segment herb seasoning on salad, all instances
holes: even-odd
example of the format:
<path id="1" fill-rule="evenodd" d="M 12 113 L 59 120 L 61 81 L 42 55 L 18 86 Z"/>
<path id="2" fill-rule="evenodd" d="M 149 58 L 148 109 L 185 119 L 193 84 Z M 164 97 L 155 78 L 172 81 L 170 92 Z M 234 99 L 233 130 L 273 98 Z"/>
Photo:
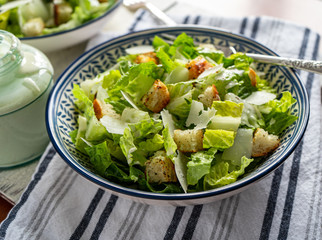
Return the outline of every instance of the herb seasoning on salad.
<path id="1" fill-rule="evenodd" d="M 120 58 L 115 66 L 91 80 L 87 80 L 78 85 L 74 85 L 73 94 L 77 99 L 75 103 L 80 112 L 78 119 L 78 128 L 70 133 L 77 149 L 89 156 L 89 160 L 98 174 L 107 179 L 125 186 L 153 192 L 189 192 L 202 191 L 217 188 L 234 182 L 244 174 L 251 162 L 267 155 L 279 146 L 279 136 L 283 130 L 293 123 L 298 117 L 291 115 L 291 106 L 296 102 L 289 92 L 283 92 L 279 100 L 274 89 L 251 67 L 252 59 L 240 52 L 227 57 L 210 44 L 195 46 L 192 38 L 182 32 L 171 45 L 157 35 L 153 41 L 153 46 L 144 46 L 134 47 L 127 50 L 128 55 Z"/>
<path id="2" fill-rule="evenodd" d="M 104 14 L 110 7 L 114 5 L 115 0 L 30 0 L 30 2 L 9 10 L 0 14 L 0 29 L 8 31 L 19 37 L 31 37 L 50 34 L 72 29 Z M 0 0 L 1 5 L 11 2 L 11 0 Z"/>

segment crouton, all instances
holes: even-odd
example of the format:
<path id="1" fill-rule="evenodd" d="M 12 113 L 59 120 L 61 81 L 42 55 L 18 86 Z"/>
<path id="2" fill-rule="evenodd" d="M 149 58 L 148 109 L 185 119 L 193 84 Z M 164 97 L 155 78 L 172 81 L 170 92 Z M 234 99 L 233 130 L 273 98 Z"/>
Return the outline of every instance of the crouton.
<path id="1" fill-rule="evenodd" d="M 155 113 L 159 113 L 164 107 L 166 107 L 170 100 L 170 95 L 168 90 L 165 84 L 159 80 L 156 80 L 153 84 L 151 88 L 149 89 L 148 93 L 143 96 L 142 101 L 145 106 L 150 110 Z"/>
<path id="2" fill-rule="evenodd" d="M 219 94 L 215 85 L 213 85 L 208 87 L 207 87 L 203 94 L 201 94 L 198 96 L 198 100 L 203 103 L 206 107 L 211 107 L 214 100 L 215 101 L 219 101 L 221 100 Z"/>
<path id="3" fill-rule="evenodd" d="M 189 71 L 189 79 L 194 79 L 198 78 L 199 75 L 205 71 L 205 70 L 210 68 L 214 66 L 208 62 L 205 58 L 199 56 L 199 57 L 196 58 L 192 60 L 188 63 L 187 62 L 186 66 Z"/>
<path id="4" fill-rule="evenodd" d="M 134 62 L 138 64 L 143 63 L 149 62 L 152 61 L 157 64 L 158 64 L 159 61 L 156 55 L 156 53 L 152 52 L 147 52 L 149 53 L 140 54 L 138 55 L 134 61 Z"/>
<path id="5" fill-rule="evenodd" d="M 249 72 L 248 75 L 251 81 L 251 85 L 255 87 L 256 87 L 257 82 L 256 77 L 257 76 L 255 71 L 251 68 L 249 68 Z"/>
<path id="6" fill-rule="evenodd" d="M 254 133 L 253 141 L 252 146 L 252 157 L 259 157 L 267 155 L 269 153 L 274 150 L 279 146 L 280 142 L 280 141 L 276 135 L 270 134 L 266 131 L 260 128 L 257 128 Z"/>
<path id="7" fill-rule="evenodd" d="M 95 114 L 98 120 L 102 118 L 103 116 L 107 115 L 114 118 L 120 118 L 120 115 L 115 112 L 112 106 L 113 105 L 108 104 L 97 99 L 96 98 L 93 102 L 93 106 Z"/>
<path id="8" fill-rule="evenodd" d="M 34 18 L 29 20 L 23 25 L 22 29 L 22 33 L 26 35 L 28 37 L 32 37 L 36 36 L 41 35 L 43 30 L 44 30 L 45 26 L 45 24 L 41 17 L 37 18 Z"/>
<path id="9" fill-rule="evenodd" d="M 65 2 L 57 4 L 54 4 L 54 21 L 56 26 L 58 26 L 69 21 L 71 18 L 72 12 L 73 14 L 73 9 L 69 3 Z"/>
<path id="10" fill-rule="evenodd" d="M 178 149 L 182 152 L 195 152 L 199 151 L 203 149 L 203 131 L 204 130 L 201 129 L 197 130 L 175 130 L 174 133 L 174 140 L 177 145 Z"/>
<path id="11" fill-rule="evenodd" d="M 177 182 L 177 179 L 175 171 L 174 165 L 170 159 L 166 156 L 166 152 L 162 150 L 161 151 L 154 152 L 156 153 L 145 163 L 146 166 L 145 173 L 148 177 L 150 183 L 158 183 L 173 182 Z"/>

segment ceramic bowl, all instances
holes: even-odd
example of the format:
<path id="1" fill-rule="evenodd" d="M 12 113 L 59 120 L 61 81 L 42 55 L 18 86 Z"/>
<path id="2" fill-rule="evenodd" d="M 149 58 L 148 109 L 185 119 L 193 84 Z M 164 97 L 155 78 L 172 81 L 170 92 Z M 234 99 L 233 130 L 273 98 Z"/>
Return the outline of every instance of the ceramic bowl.
<path id="1" fill-rule="evenodd" d="M 257 168 L 233 184 L 207 191 L 194 193 L 171 194 L 146 192 L 127 188 L 107 180 L 96 174 L 86 160 L 86 156 L 76 150 L 68 133 L 76 128 L 77 113 L 74 106 L 74 98 L 72 94 L 73 84 L 78 84 L 88 78 L 92 78 L 115 64 L 117 59 L 125 54 L 125 49 L 138 45 L 150 45 L 154 36 L 166 33 L 174 36 L 184 32 L 193 37 L 196 42 L 211 43 L 217 46 L 232 46 L 238 51 L 272 55 L 276 55 L 273 51 L 254 40 L 219 29 L 194 26 L 179 26 L 152 29 L 124 35 L 101 44 L 85 53 L 72 63 L 59 78 L 52 92 L 47 105 L 47 127 L 50 138 L 55 148 L 59 154 L 66 162 L 70 166 L 81 175 L 99 186 L 117 195 L 132 199 L 136 201 L 151 204 L 180 205 L 202 204 L 222 199 L 241 192 L 266 176 L 283 163 L 293 151 L 303 136 L 308 122 L 309 114 L 309 104 L 306 91 L 299 77 L 294 70 L 285 67 L 262 64 L 257 64 L 257 69 L 266 74 L 266 79 L 270 79 L 270 83 L 278 92 L 289 91 L 297 101 L 292 110 L 298 117 L 297 121 L 285 130 L 281 138 L 281 143 L 277 150 L 272 154 Z"/>
<path id="2" fill-rule="evenodd" d="M 102 15 L 98 17 L 75 28 L 68 30 L 51 34 L 33 37 L 26 37 L 20 38 L 21 42 L 33 46 L 42 51 L 46 53 L 55 51 L 70 47 L 85 41 L 89 39 L 99 32 L 104 26 L 108 20 L 115 11 L 120 5 L 122 2 L 122 0 L 117 0 L 115 4 L 110 8 Z"/>

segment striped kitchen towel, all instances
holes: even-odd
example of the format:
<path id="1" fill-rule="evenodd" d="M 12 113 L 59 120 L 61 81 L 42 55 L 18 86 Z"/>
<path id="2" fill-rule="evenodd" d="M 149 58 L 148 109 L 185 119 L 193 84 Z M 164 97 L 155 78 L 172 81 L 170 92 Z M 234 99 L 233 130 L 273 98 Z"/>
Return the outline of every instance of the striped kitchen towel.
<path id="1" fill-rule="evenodd" d="M 321 239 L 321 193 L 322 189 L 321 132 L 320 114 L 321 100 L 319 76 L 308 72 L 299 71 L 307 89 L 311 104 L 311 113 L 309 125 L 302 141 L 284 164 L 263 180 L 256 183 L 246 191 L 226 199 L 208 204 L 184 207 L 154 206 L 146 205 L 116 196 L 99 188 L 74 172 L 49 145 L 40 162 L 31 182 L 17 204 L 0 227 L 0 239 L 42 239 L 111 239 L 115 240 L 122 239 L 246 239 Z M 224 18 L 220 17 L 206 17 L 189 15 L 184 17 L 177 16 L 173 18 L 179 23 L 202 24 L 224 28 L 251 37 L 264 44 L 283 56 L 300 58 L 317 59 L 319 40 L 319 36 L 305 27 L 267 17 Z M 155 24 L 146 12 L 140 12 L 130 30 L 132 31 L 153 26 Z M 106 39 L 107 35 L 102 35 L 91 41 L 92 45 Z"/>

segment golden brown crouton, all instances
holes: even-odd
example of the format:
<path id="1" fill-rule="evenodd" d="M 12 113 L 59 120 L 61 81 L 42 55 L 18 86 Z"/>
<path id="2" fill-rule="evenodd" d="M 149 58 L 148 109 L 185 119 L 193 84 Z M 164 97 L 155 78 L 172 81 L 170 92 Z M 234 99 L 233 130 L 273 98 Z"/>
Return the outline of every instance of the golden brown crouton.
<path id="1" fill-rule="evenodd" d="M 255 131 L 253 139 L 252 150 L 252 157 L 259 157 L 267 155 L 270 152 L 274 150 L 279 146 L 280 142 L 280 141 L 276 135 L 270 134 L 266 131 L 260 128 L 257 128 Z"/>
<path id="2" fill-rule="evenodd" d="M 207 87 L 203 94 L 201 94 L 198 96 L 198 100 L 203 103 L 206 107 L 211 107 L 214 100 L 215 101 L 219 101 L 221 100 L 218 92 L 217 89 L 214 84 L 211 86 Z"/>
<path id="3" fill-rule="evenodd" d="M 159 80 L 155 80 L 155 81 L 152 86 L 149 90 L 148 93 L 143 96 L 142 101 L 145 106 L 150 110 L 153 112 L 157 113 L 161 111 L 164 107 L 166 107 L 170 100 L 170 95 L 168 90 L 165 84 Z"/>
<path id="4" fill-rule="evenodd" d="M 196 58 L 190 61 L 186 66 L 189 71 L 189 79 L 194 79 L 199 78 L 197 77 L 207 69 L 213 67 L 213 65 L 208 62 L 205 58 L 199 56 L 199 57 Z"/>
<path id="5" fill-rule="evenodd" d="M 153 52 L 149 52 L 147 53 L 146 53 L 138 55 L 134 61 L 134 62 L 138 64 L 152 61 L 157 64 L 159 63 L 158 59 L 156 55 L 157 54 Z"/>
<path id="6" fill-rule="evenodd" d="M 98 120 L 104 116 L 105 115 L 107 115 L 114 118 L 120 118 L 120 115 L 115 112 L 113 108 L 110 104 L 102 103 L 100 100 L 96 99 L 93 102 L 93 106 L 95 114 Z"/>
<path id="7" fill-rule="evenodd" d="M 45 24 L 41 17 L 37 17 L 39 18 L 34 18 L 29 20 L 23 25 L 22 29 L 23 35 L 24 33 L 27 37 L 31 37 L 41 35 L 45 27 Z"/>
<path id="8" fill-rule="evenodd" d="M 256 87 L 257 82 L 256 77 L 256 72 L 251 68 L 249 68 L 249 72 L 248 75 L 251 81 L 251 85 L 255 87 Z"/>
<path id="9" fill-rule="evenodd" d="M 146 168 L 145 172 L 148 177 L 150 183 L 156 183 L 173 182 L 177 182 L 177 179 L 175 171 L 174 165 L 170 159 L 166 156 L 166 152 L 162 150 L 157 152 L 145 163 L 146 167 Z"/>
<path id="10" fill-rule="evenodd" d="M 54 4 L 54 21 L 56 26 L 58 26 L 69 21 L 73 12 L 73 8 L 72 7 L 69 3 L 65 2 L 57 4 Z"/>
<path id="11" fill-rule="evenodd" d="M 197 130 L 175 130 L 174 133 L 174 140 L 177 145 L 178 149 L 182 152 L 195 152 L 199 151 L 203 149 L 203 131 L 204 130 L 201 129 Z"/>

